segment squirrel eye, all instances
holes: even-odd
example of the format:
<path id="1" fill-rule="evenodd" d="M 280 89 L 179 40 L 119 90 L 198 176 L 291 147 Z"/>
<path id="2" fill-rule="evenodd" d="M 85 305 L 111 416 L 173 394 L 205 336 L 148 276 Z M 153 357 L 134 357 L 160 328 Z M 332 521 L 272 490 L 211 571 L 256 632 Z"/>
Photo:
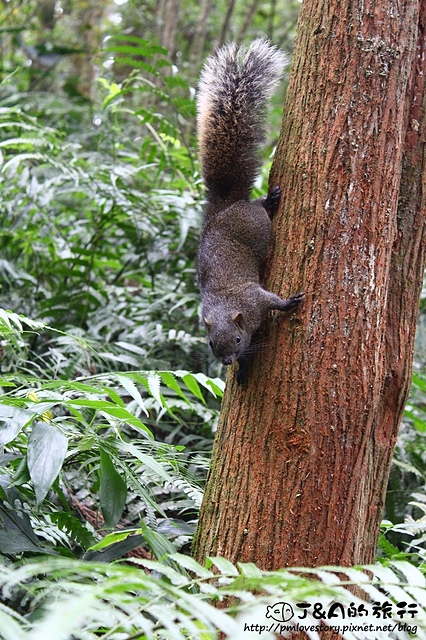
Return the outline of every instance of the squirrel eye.
<path id="1" fill-rule="evenodd" d="M 241 337 L 237 335 L 236 339 L 236 343 L 239 344 L 241 340 Z"/>

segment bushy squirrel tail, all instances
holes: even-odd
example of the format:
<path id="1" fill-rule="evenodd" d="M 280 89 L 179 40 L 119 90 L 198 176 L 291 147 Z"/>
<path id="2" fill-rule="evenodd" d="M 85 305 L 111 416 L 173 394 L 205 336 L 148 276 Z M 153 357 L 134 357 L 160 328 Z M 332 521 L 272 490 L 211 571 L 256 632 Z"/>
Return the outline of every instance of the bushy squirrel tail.
<path id="1" fill-rule="evenodd" d="M 207 60 L 201 74 L 197 99 L 198 118 L 197 123 L 202 173 L 207 189 L 207 197 L 210 202 L 221 199 L 231 202 L 248 198 L 260 167 L 259 148 L 265 137 L 266 106 L 283 72 L 286 61 L 286 55 L 263 39 L 257 39 L 248 48 L 238 47 L 235 42 L 224 46 Z"/>

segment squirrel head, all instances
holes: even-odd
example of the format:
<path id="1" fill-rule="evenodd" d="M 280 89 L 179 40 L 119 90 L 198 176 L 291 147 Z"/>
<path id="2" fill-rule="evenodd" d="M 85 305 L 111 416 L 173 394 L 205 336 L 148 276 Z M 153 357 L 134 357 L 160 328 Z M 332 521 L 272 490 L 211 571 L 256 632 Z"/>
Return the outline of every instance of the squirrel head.
<path id="1" fill-rule="evenodd" d="M 248 348 L 251 340 L 251 336 L 245 327 L 244 316 L 240 311 L 234 311 L 229 315 L 222 314 L 218 319 L 210 315 L 204 318 L 205 325 L 208 335 L 209 345 L 215 357 L 227 366 L 232 364 L 241 357 Z"/>

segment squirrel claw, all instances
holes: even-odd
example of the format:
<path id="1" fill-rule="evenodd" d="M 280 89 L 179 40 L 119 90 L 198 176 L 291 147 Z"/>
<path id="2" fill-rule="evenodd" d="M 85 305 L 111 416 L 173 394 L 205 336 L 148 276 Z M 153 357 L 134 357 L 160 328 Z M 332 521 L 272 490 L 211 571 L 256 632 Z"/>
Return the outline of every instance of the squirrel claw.
<path id="1" fill-rule="evenodd" d="M 305 295 L 304 291 L 299 293 L 295 294 L 286 299 L 279 299 L 279 303 L 273 307 L 281 311 L 288 312 L 292 310 L 296 307 L 303 301 Z"/>
<path id="2" fill-rule="evenodd" d="M 289 304 L 289 309 L 293 308 L 297 306 L 303 301 L 305 294 L 304 292 L 301 292 L 293 295 L 288 298 L 287 301 Z"/>
<path id="3" fill-rule="evenodd" d="M 248 357 L 243 354 L 238 360 L 239 368 L 236 373 L 236 377 L 238 385 L 244 385 L 248 380 Z"/>
<path id="4" fill-rule="evenodd" d="M 266 197 L 263 202 L 263 206 L 267 212 L 271 214 L 274 213 L 278 206 L 281 194 L 281 188 L 277 185 L 271 189 Z"/>

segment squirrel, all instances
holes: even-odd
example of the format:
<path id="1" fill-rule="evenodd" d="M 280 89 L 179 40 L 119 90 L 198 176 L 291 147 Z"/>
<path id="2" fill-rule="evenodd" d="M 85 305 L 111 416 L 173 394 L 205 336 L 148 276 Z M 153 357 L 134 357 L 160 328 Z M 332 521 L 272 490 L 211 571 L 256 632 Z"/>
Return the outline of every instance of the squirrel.
<path id="1" fill-rule="evenodd" d="M 257 39 L 247 49 L 231 43 L 222 47 L 206 61 L 201 74 L 197 97 L 197 126 L 200 154 L 201 172 L 206 188 L 206 201 L 198 251 L 198 280 L 201 293 L 202 316 L 208 335 L 209 344 L 216 358 L 226 365 L 240 363 L 237 379 L 240 383 L 246 381 L 248 360 L 252 339 L 269 310 L 291 311 L 297 307 L 303 298 L 303 292 L 284 299 L 260 286 L 260 275 L 269 251 L 272 237 L 271 217 L 278 204 L 280 193 L 279 186 L 272 189 L 266 197 L 250 202 L 250 194 L 260 167 L 259 148 L 265 137 L 266 106 L 281 76 L 286 59 L 283 53 L 263 39 Z"/>

